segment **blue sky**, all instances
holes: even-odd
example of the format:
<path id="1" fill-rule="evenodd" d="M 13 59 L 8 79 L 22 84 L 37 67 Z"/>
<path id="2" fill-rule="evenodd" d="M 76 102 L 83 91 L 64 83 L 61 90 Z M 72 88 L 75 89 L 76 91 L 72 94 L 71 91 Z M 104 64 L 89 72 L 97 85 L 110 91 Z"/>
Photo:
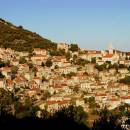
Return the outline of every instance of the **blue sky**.
<path id="1" fill-rule="evenodd" d="M 17 25 L 21 25 L 25 28 L 37 33 L 44 37 L 57 42 L 78 43 L 81 48 L 92 49 L 106 49 L 110 41 L 113 43 L 114 48 L 122 50 L 130 51 L 130 0 L 0 0 L 0 17 L 13 23 Z"/>

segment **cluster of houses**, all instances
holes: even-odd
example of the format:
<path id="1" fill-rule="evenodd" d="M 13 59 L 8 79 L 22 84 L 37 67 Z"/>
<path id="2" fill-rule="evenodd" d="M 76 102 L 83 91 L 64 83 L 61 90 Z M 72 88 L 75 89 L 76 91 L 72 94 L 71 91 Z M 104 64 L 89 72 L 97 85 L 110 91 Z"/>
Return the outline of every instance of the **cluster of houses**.
<path id="1" fill-rule="evenodd" d="M 130 86 L 125 84 L 117 82 L 122 78 L 124 78 L 127 74 L 129 77 L 130 73 L 127 68 L 130 66 L 130 53 L 114 50 L 111 44 L 108 50 L 101 51 L 89 50 L 80 50 L 76 52 L 69 51 L 69 45 L 62 43 L 57 45 L 57 50 L 64 49 L 66 53 L 70 52 L 72 56 L 68 61 L 66 56 L 51 56 L 48 50 L 38 48 L 34 48 L 33 52 L 31 55 L 27 52 L 18 52 L 13 50 L 9 48 L 5 49 L 0 47 L 0 58 L 2 62 L 9 62 L 9 66 L 4 66 L 0 68 L 0 72 L 4 75 L 4 78 L 0 78 L 0 88 L 4 88 L 5 90 L 10 91 L 17 95 L 20 99 L 22 103 L 26 97 L 28 97 L 34 100 L 34 104 L 39 106 L 42 109 L 46 109 L 52 112 L 57 110 L 63 107 L 67 107 L 68 105 L 73 104 L 77 106 L 82 106 L 86 112 L 89 110 L 89 104 L 85 102 L 85 98 L 95 97 L 95 102 L 99 108 L 106 106 L 110 109 L 113 109 L 117 107 L 122 103 L 126 103 L 130 104 Z M 119 68 L 118 71 L 114 68 L 110 68 L 109 70 L 98 71 L 95 67 L 96 64 L 101 65 L 107 62 L 111 64 L 122 64 L 128 67 L 123 68 Z M 78 58 L 89 61 L 89 63 L 87 63 L 83 66 L 74 64 L 70 61 L 73 60 L 73 55 L 77 55 Z M 52 66 L 48 67 L 46 65 L 42 67 L 42 63 L 46 63 L 48 59 L 52 61 Z M 13 74 L 12 69 L 13 66 L 15 66 L 18 68 L 17 73 Z M 21 57 L 25 58 L 27 62 L 21 64 L 19 61 Z M 93 57 L 95 59 L 95 63 L 91 62 Z M 74 74 L 70 76 L 63 76 L 72 73 Z M 28 65 L 32 63 L 34 69 Z M 48 94 L 42 94 L 44 93 L 49 93 Z M 43 97 L 46 96 L 46 98 Z"/>

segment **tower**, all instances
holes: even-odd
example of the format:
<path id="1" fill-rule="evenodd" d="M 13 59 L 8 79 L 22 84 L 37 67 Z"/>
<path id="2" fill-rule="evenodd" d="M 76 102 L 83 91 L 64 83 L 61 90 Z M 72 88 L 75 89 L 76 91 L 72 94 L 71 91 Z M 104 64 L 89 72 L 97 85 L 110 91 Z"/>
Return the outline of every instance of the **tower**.
<path id="1" fill-rule="evenodd" d="M 109 54 L 113 54 L 113 47 L 112 43 L 109 43 L 108 49 L 109 53 Z"/>

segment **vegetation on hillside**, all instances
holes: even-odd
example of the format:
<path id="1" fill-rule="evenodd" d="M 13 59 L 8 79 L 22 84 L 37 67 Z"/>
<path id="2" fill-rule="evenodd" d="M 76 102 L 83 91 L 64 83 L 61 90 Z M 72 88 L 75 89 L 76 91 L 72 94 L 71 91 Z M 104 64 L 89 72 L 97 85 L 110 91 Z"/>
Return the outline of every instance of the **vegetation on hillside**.
<path id="1" fill-rule="evenodd" d="M 43 38 L 39 35 L 34 32 L 29 31 L 25 29 L 21 26 L 15 27 L 17 26 L 15 26 L 11 23 L 4 21 L 6 20 L 0 19 L 0 47 L 9 48 L 11 48 L 17 51 L 32 51 L 33 48 L 43 48 L 49 50 L 55 50 L 57 45 L 53 42 L 47 39 Z"/>

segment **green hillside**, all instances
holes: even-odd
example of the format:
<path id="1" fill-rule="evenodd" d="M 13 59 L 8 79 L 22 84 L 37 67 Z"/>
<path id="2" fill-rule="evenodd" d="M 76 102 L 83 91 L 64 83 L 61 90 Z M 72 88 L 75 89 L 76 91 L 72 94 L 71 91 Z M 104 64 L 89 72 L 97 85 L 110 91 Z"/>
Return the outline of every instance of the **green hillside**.
<path id="1" fill-rule="evenodd" d="M 17 51 L 32 51 L 33 48 L 43 48 L 48 50 L 52 50 L 56 49 L 56 43 L 53 42 L 47 39 L 43 38 L 39 35 L 33 32 L 29 31 L 25 29 L 24 30 L 22 26 L 19 26 L 17 27 L 11 23 L 8 22 L 2 19 L 0 19 L 0 47 L 11 48 Z"/>

